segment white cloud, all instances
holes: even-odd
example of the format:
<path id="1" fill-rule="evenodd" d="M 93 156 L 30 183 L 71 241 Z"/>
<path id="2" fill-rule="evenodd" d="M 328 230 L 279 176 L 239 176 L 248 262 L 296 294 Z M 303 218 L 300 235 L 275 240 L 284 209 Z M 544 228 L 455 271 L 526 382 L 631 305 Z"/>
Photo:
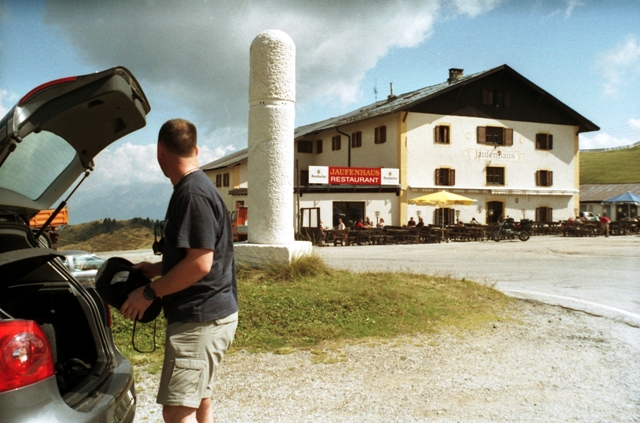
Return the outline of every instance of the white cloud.
<path id="1" fill-rule="evenodd" d="M 623 41 L 613 48 L 601 54 L 599 59 L 597 65 L 605 79 L 604 88 L 604 93 L 609 96 L 616 96 L 621 92 L 622 88 L 639 77 L 640 77 L 640 42 L 635 34 L 630 34 Z"/>
<path id="2" fill-rule="evenodd" d="M 4 89 L 0 88 L 0 118 L 5 116 L 18 100 L 18 95 L 10 92 Z"/>
<path id="3" fill-rule="evenodd" d="M 579 139 L 579 149 L 587 149 L 612 148 L 615 147 L 626 146 L 639 141 L 624 137 L 621 138 L 613 136 L 605 132 L 592 135 L 580 134 Z"/>
<path id="4" fill-rule="evenodd" d="M 214 128 L 245 128 L 248 111 L 249 48 L 253 39 L 265 29 L 279 29 L 288 33 L 296 43 L 297 105 L 304 108 L 309 103 L 341 102 L 343 106 L 360 100 L 359 84 L 365 76 L 391 49 L 415 47 L 429 37 L 438 18 L 441 14 L 474 16 L 492 9 L 498 4 L 497 0 L 457 0 L 453 2 L 442 0 L 405 0 L 390 2 L 340 2 L 333 0 L 319 0 L 315 2 L 254 0 L 239 2 L 215 1 L 170 1 L 120 2 L 50 1 L 46 3 L 45 22 L 59 27 L 83 59 L 99 69 L 119 64 L 126 66 L 140 79 L 147 92 L 160 92 L 195 115 L 194 122 L 202 133 L 210 132 L 215 138 Z M 246 141 L 237 135 L 231 143 L 240 148 Z"/>
<path id="5" fill-rule="evenodd" d="M 565 19 L 568 19 L 572 15 L 575 8 L 579 6 L 583 6 L 585 5 L 582 1 L 578 0 L 566 0 L 566 4 L 567 6 L 564 13 Z"/>

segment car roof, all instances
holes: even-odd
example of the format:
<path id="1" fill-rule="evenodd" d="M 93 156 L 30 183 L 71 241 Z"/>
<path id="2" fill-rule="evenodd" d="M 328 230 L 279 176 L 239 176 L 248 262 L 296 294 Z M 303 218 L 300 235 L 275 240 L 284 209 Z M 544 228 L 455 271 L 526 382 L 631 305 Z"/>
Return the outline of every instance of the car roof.
<path id="1" fill-rule="evenodd" d="M 0 208 L 20 213 L 27 221 L 40 210 L 50 208 L 83 172 L 92 170 L 94 157 L 112 143 L 126 135 L 145 126 L 150 106 L 139 84 L 130 72 L 124 67 L 116 67 L 97 73 L 60 79 L 40 85 L 23 97 L 0 122 Z"/>

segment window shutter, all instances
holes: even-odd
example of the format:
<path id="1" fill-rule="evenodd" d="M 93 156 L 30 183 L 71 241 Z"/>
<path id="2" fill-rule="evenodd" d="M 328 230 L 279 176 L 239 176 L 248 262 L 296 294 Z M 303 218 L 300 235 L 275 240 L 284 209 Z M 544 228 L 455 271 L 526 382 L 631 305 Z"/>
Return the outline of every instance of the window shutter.
<path id="1" fill-rule="evenodd" d="M 536 171 L 535 174 L 536 186 L 542 186 L 541 179 L 541 173 L 540 171 Z"/>
<path id="2" fill-rule="evenodd" d="M 483 89 L 482 92 L 482 104 L 485 105 L 490 104 L 491 91 L 487 89 Z"/>
<path id="3" fill-rule="evenodd" d="M 440 185 L 440 169 L 435 169 L 435 185 Z"/>
<path id="4" fill-rule="evenodd" d="M 443 126 L 443 139 L 440 141 L 444 143 L 449 143 L 450 141 L 450 127 L 448 126 Z"/>
<path id="5" fill-rule="evenodd" d="M 454 186 L 455 184 L 455 169 L 449 169 L 449 184 L 450 186 Z"/>
<path id="6" fill-rule="evenodd" d="M 542 149 L 544 137 L 545 137 L 545 134 L 539 133 L 537 133 L 536 136 L 536 149 Z"/>
<path id="7" fill-rule="evenodd" d="M 547 146 L 549 150 L 553 149 L 553 136 L 554 135 L 550 134 L 548 136 L 548 146 Z"/>
<path id="8" fill-rule="evenodd" d="M 553 210 L 550 206 L 548 209 L 547 207 L 547 221 L 552 222 L 553 220 Z"/>
<path id="9" fill-rule="evenodd" d="M 386 141 L 386 126 L 382 126 L 380 129 L 381 134 L 381 143 L 385 143 Z"/>
<path id="10" fill-rule="evenodd" d="M 504 138 L 504 145 L 507 146 L 512 146 L 513 144 L 513 129 L 511 128 L 504 128 L 503 136 Z"/>
<path id="11" fill-rule="evenodd" d="M 448 224 L 452 224 L 456 223 L 455 220 L 455 210 L 451 208 L 448 208 L 447 210 L 448 220 L 447 218 Z"/>
<path id="12" fill-rule="evenodd" d="M 434 129 L 434 142 L 439 143 L 443 142 L 442 141 L 440 138 L 440 128 L 439 126 L 435 126 Z"/>
<path id="13" fill-rule="evenodd" d="M 547 186 L 552 186 L 553 184 L 553 173 L 552 171 L 548 171 L 547 174 Z"/>
<path id="14" fill-rule="evenodd" d="M 486 127 L 479 127 L 481 126 L 477 127 L 477 143 L 480 144 L 486 144 Z"/>
<path id="15" fill-rule="evenodd" d="M 506 107 L 510 107 L 511 105 L 511 92 L 509 91 L 505 91 L 504 94 L 504 106 Z"/>

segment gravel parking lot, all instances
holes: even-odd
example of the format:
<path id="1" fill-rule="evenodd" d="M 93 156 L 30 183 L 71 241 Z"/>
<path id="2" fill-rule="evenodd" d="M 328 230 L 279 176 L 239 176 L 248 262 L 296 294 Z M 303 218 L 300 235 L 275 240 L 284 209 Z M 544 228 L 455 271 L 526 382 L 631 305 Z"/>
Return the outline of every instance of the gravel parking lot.
<path id="1" fill-rule="evenodd" d="M 322 346 L 312 351 L 298 351 L 287 355 L 235 353 L 227 356 L 219 371 L 219 395 L 215 402 L 215 414 L 218 422 L 513 422 L 612 422 L 640 422 L 640 329 L 622 319 L 592 310 L 579 311 L 522 299 L 520 309 L 509 318 L 475 332 L 425 334 L 382 341 Z M 529 250 L 532 261 L 538 260 L 540 251 L 555 251 L 564 255 L 576 253 L 597 259 L 599 253 L 606 261 L 617 255 L 611 251 L 600 252 L 603 244 L 593 244 L 598 248 L 547 239 L 544 246 L 534 243 L 513 244 L 504 250 L 524 254 Z M 143 369 L 137 369 L 138 407 L 136 422 L 162 422 L 160 407 L 154 403 L 158 376 L 149 374 Z M 329 254 L 329 262 L 339 267 L 353 255 L 367 258 L 371 253 L 357 249 L 378 247 L 338 247 L 320 249 L 321 256 Z M 492 250 L 491 243 L 429 246 L 460 250 L 467 246 L 477 260 L 482 261 L 482 249 Z M 633 240 L 620 249 L 623 264 L 638 254 Z M 155 257 L 148 252 L 122 252 L 109 255 L 123 255 L 134 261 Z M 409 258 L 404 262 L 412 262 L 409 246 L 396 246 L 393 252 Z M 518 268 L 514 268 L 506 282 L 517 284 Z M 499 285 L 500 281 L 485 277 L 484 282 Z M 459 268 L 461 273 L 471 268 L 468 264 Z M 331 261 L 332 254 L 339 255 L 343 259 Z M 584 281 L 577 279 L 571 284 L 578 285 Z M 588 242 L 604 242 L 603 237 Z M 639 276 L 633 268 L 630 277 Z M 385 262 L 392 268 L 392 259 Z"/>

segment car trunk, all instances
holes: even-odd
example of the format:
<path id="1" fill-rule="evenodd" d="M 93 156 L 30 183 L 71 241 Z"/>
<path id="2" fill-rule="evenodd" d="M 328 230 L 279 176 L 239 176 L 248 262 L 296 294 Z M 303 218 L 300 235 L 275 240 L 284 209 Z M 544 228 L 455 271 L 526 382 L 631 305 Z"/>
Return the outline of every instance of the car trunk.
<path id="1" fill-rule="evenodd" d="M 1 222 L 0 227 L 0 309 L 4 314 L 16 319 L 34 320 L 41 326 L 47 335 L 54 359 L 58 389 L 65 402 L 72 407 L 86 407 L 89 396 L 108 382 L 105 378 L 113 364 L 114 358 L 107 347 L 112 341 L 109 331 L 105 324 L 107 313 L 105 306 L 93 289 L 86 289 L 74 280 L 58 258 L 59 254 L 55 251 L 38 244 L 27 227 L 17 223 Z"/>

